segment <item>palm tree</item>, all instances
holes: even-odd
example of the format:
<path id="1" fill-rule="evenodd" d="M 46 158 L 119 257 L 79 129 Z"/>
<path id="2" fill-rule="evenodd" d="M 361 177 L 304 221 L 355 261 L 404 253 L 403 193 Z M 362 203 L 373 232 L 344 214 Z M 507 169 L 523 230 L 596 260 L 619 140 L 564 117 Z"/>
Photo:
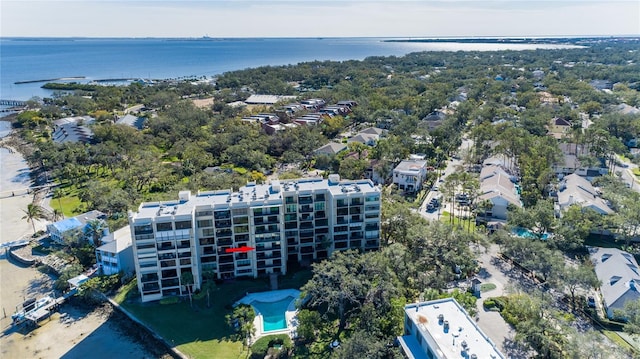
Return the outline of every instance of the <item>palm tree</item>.
<path id="1" fill-rule="evenodd" d="M 63 190 L 59 188 L 57 188 L 53 191 L 53 196 L 51 197 L 58 200 L 59 209 L 61 213 L 62 212 L 61 197 L 63 197 L 65 194 Z"/>
<path id="2" fill-rule="evenodd" d="M 54 209 L 53 212 L 53 221 L 57 221 L 64 218 L 64 216 L 61 210 L 59 209 Z"/>
<path id="3" fill-rule="evenodd" d="M 95 219 L 88 222 L 85 228 L 85 234 L 91 238 L 93 243 L 96 248 L 102 245 L 102 241 L 101 240 L 103 236 L 105 225 L 104 221 L 99 219 Z"/>
<path id="4" fill-rule="evenodd" d="M 190 305 L 193 309 L 192 298 L 192 292 L 191 288 L 194 283 L 194 277 L 192 273 L 193 272 L 182 272 L 180 278 L 181 284 L 186 287 L 187 287 L 188 292 L 190 301 Z"/>
<path id="5" fill-rule="evenodd" d="M 36 234 L 35 223 L 36 220 L 47 218 L 44 210 L 39 204 L 31 203 L 27 205 L 27 209 L 22 211 L 26 214 L 21 218 L 26 220 L 31 223 L 33 227 L 34 235 Z"/>

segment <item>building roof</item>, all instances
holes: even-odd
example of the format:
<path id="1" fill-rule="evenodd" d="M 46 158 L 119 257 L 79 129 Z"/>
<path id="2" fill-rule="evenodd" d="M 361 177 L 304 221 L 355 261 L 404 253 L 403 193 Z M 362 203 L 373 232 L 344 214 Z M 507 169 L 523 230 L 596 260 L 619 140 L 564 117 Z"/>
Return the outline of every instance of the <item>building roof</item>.
<path id="1" fill-rule="evenodd" d="M 404 160 L 401 162 L 395 167 L 394 172 L 419 172 L 422 170 L 426 169 L 427 161 L 425 160 Z"/>
<path id="2" fill-rule="evenodd" d="M 369 127 L 367 128 L 362 130 L 358 133 L 363 133 L 376 135 L 381 136 L 384 132 L 384 130 L 380 128 L 373 127 Z"/>
<path id="3" fill-rule="evenodd" d="M 407 305 L 404 310 L 407 317 L 427 341 L 429 346 L 438 358 L 469 358 L 472 354 L 476 354 L 478 358 L 505 358 L 496 346 L 468 315 L 464 309 L 452 297 L 431 301 Z M 417 358 L 422 358 L 424 351 L 419 345 L 410 352 Z M 402 337 L 406 341 L 410 339 L 411 335 Z M 449 327 L 445 329 L 445 320 Z"/>
<path id="4" fill-rule="evenodd" d="M 510 203 L 518 207 L 522 207 L 522 204 L 517 193 L 516 187 L 512 180 L 510 175 L 499 166 L 486 166 L 481 170 L 480 179 L 480 194 L 479 198 L 482 200 L 491 200 L 497 197 L 501 198 Z"/>
<path id="5" fill-rule="evenodd" d="M 86 125 L 94 123 L 95 119 L 89 116 L 79 116 L 77 117 L 69 117 L 60 119 L 53 121 L 54 127 L 54 131 L 52 134 L 52 140 L 57 143 L 78 142 L 89 143 L 93 138 L 93 131 L 88 127 Z"/>
<path id="6" fill-rule="evenodd" d="M 601 283 L 601 291 L 605 305 L 609 308 L 616 309 L 622 309 L 626 301 L 640 299 L 640 293 L 637 291 L 640 286 L 640 270 L 636 261 L 632 254 L 615 248 L 588 247 L 591 259 L 595 267 L 596 274 Z"/>
<path id="7" fill-rule="evenodd" d="M 96 249 L 97 250 L 116 254 L 131 246 L 132 243 L 130 227 L 126 226 L 111 233 L 103 238 L 102 240 L 104 244 Z"/>
<path id="8" fill-rule="evenodd" d="M 329 142 L 329 143 L 315 150 L 314 153 L 319 154 L 327 154 L 331 155 L 336 154 L 344 150 L 348 147 L 346 144 L 333 142 Z"/>
<path id="9" fill-rule="evenodd" d="M 285 100 L 292 100 L 296 98 L 296 96 L 292 96 L 270 95 L 265 95 L 255 94 L 257 95 L 252 95 L 247 98 L 244 102 L 248 104 L 274 104 L 280 101 Z"/>
<path id="10" fill-rule="evenodd" d="M 77 218 L 73 217 L 71 218 L 66 219 L 56 222 L 52 223 L 51 225 L 61 233 L 71 230 L 83 227 L 83 223 L 78 220 Z"/>
<path id="11" fill-rule="evenodd" d="M 366 133 L 359 133 L 354 136 L 348 139 L 348 142 L 358 142 L 369 145 L 371 142 L 375 142 L 379 140 L 379 135 Z"/>
<path id="12" fill-rule="evenodd" d="M 638 107 L 631 106 L 625 103 L 624 103 L 617 105 L 615 109 L 618 113 L 626 115 L 635 115 L 640 114 L 640 109 L 636 108 Z"/>
<path id="13" fill-rule="evenodd" d="M 116 120 L 116 124 L 122 124 L 139 129 L 143 129 L 144 124 L 147 118 L 143 117 L 139 117 L 129 114 L 128 114 Z"/>
<path id="14" fill-rule="evenodd" d="M 614 212 L 608 205 L 605 200 L 600 197 L 598 193 L 588 180 L 576 174 L 570 174 L 572 175 L 565 176 L 559 185 L 558 198 L 558 203 L 561 209 L 564 209 L 574 204 L 579 205 L 584 208 L 590 208 L 601 214 L 610 214 Z"/>
<path id="15" fill-rule="evenodd" d="M 553 119 L 552 120 L 554 125 L 557 126 L 563 126 L 568 127 L 572 126 L 571 122 L 563 118 L 557 117 Z"/>
<path id="16" fill-rule="evenodd" d="M 231 207 L 280 206 L 283 201 L 283 195 L 297 193 L 306 193 L 311 194 L 317 191 L 329 191 L 333 196 L 350 195 L 354 193 L 380 193 L 380 189 L 370 180 L 341 181 L 338 175 L 330 175 L 328 180 L 318 177 L 279 181 L 273 181 L 269 184 L 261 184 L 249 183 L 233 193 L 229 190 L 209 191 L 199 192 L 193 196 L 190 191 L 179 191 L 179 199 L 174 201 L 158 202 L 147 202 L 140 205 L 137 213 L 132 215 L 142 218 L 153 218 L 159 216 L 190 216 L 197 207 L 205 208 L 209 210 L 217 208 L 224 209 Z"/>

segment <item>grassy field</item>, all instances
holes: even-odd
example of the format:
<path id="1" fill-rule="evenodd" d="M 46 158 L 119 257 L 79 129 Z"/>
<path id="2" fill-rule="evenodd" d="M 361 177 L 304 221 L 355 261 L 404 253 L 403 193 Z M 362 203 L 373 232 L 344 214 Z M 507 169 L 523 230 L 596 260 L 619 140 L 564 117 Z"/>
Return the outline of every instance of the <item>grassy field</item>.
<path id="1" fill-rule="evenodd" d="M 246 358 L 249 352 L 243 349 L 242 343 L 234 338 L 233 333 L 226 322 L 225 316 L 230 313 L 232 304 L 243 297 L 247 292 L 270 291 L 267 278 L 254 280 L 239 280 L 218 285 L 210 294 L 210 307 L 205 296 L 202 300 L 194 300 L 192 308 L 187 297 L 177 304 L 141 303 L 135 291 L 135 281 L 124 286 L 122 290 L 113 298 L 116 301 L 186 355 L 192 358 Z M 309 280 L 312 272 L 307 269 L 279 277 L 279 288 L 298 288 Z"/>

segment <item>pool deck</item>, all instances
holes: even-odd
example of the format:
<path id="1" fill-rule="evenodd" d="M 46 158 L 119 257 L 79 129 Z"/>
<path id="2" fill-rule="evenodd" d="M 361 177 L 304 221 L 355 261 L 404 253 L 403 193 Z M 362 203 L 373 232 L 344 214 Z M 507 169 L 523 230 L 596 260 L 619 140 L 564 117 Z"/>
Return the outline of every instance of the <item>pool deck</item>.
<path id="1" fill-rule="evenodd" d="M 279 290 L 263 292 L 249 293 L 244 297 L 235 303 L 234 307 L 240 304 L 250 305 L 255 301 L 271 303 L 279 301 L 289 297 L 293 297 L 285 313 L 285 319 L 287 324 L 287 328 L 280 330 L 276 330 L 265 332 L 263 330 L 263 318 L 260 312 L 253 306 L 256 316 L 254 323 L 256 331 L 253 338 L 254 341 L 265 335 L 280 334 L 287 334 L 293 338 L 296 336 L 297 320 L 296 300 L 300 297 L 300 291 L 295 289 L 286 289 L 282 290 Z"/>

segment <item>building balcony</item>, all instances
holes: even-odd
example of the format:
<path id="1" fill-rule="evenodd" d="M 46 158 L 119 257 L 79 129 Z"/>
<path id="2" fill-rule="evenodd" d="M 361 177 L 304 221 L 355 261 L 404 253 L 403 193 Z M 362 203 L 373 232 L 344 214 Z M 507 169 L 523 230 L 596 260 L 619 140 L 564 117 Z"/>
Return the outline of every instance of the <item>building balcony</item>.
<path id="1" fill-rule="evenodd" d="M 158 251 L 175 250 L 175 248 L 176 248 L 174 244 L 169 242 L 165 242 L 157 245 L 157 249 Z"/>
<path id="2" fill-rule="evenodd" d="M 165 260 L 160 262 L 160 266 L 163 268 L 174 267 L 176 266 L 176 261 L 174 260 Z"/>

